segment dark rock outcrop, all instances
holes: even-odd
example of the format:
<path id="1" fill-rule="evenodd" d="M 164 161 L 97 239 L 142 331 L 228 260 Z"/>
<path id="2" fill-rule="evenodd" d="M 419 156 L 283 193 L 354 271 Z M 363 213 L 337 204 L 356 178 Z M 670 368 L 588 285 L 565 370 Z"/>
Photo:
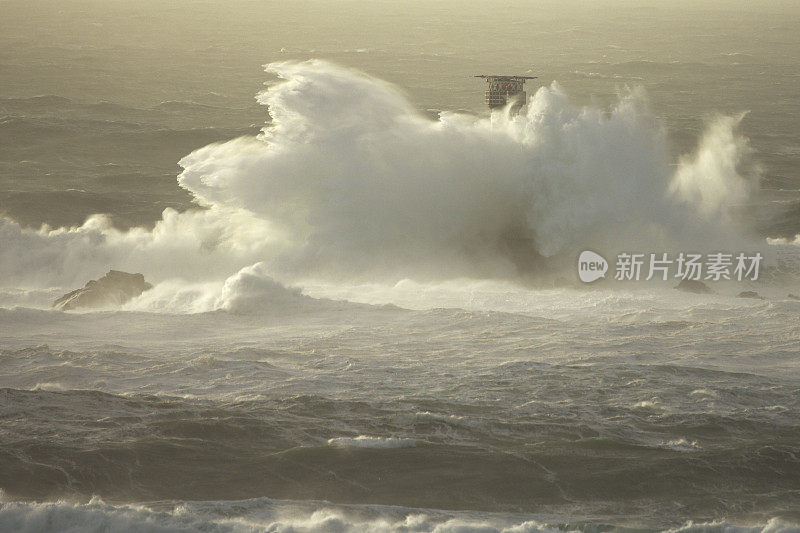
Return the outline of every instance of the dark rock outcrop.
<path id="1" fill-rule="evenodd" d="M 60 310 L 69 310 L 83 308 L 98 308 L 122 305 L 128 301 L 140 295 L 145 291 L 151 289 L 152 285 L 146 282 L 143 275 L 139 273 L 133 274 L 114 270 L 110 270 L 105 276 L 96 280 L 91 280 L 83 287 L 62 296 L 53 303 L 53 307 Z"/>
<path id="2" fill-rule="evenodd" d="M 683 279 L 679 283 L 675 288 L 682 291 L 689 292 L 697 294 L 712 294 L 713 292 L 706 284 L 701 281 L 697 280 Z"/>
<path id="3" fill-rule="evenodd" d="M 744 298 L 757 299 L 763 300 L 766 299 L 757 293 L 758 292 L 752 291 L 743 291 L 738 294 L 739 299 L 740 298 Z"/>

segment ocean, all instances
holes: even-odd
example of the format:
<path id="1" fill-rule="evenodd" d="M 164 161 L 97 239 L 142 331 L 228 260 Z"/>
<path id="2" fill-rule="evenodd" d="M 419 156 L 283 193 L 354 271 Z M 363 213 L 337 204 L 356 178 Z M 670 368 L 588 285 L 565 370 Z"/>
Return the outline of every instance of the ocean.
<path id="1" fill-rule="evenodd" d="M 621 531 L 796 532 L 800 526 L 800 232 L 800 9 L 795 2 L 499 2 L 302 0 L 298 2 L 68 0 L 64 2 L 4 0 L 0 10 L 0 531 L 447 532 Z M 54 309 L 53 301 L 112 270 L 141 273 L 153 287 L 128 300 L 72 310 Z M 520 114 L 485 108 L 481 73 L 539 76 L 526 84 L 529 102 Z M 701 277 L 709 293 L 678 291 L 677 256 L 730 254 L 729 280 Z M 602 280 L 579 280 L 579 254 L 587 249 L 607 263 Z M 736 255 L 764 257 L 758 271 L 736 277 Z M 620 276 L 624 254 L 642 254 L 642 275 Z M 652 270 L 651 256 L 671 258 L 666 280 Z"/>

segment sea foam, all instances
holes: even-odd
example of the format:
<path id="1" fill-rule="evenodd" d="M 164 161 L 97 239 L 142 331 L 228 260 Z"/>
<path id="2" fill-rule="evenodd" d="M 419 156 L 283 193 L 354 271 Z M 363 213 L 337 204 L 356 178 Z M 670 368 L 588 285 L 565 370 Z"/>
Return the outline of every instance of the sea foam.
<path id="1" fill-rule="evenodd" d="M 748 141 L 738 132 L 739 116 L 712 120 L 696 153 L 683 156 L 674 167 L 668 155 L 666 132 L 640 90 L 625 91 L 610 109 L 575 106 L 558 83 L 538 89 L 521 116 L 498 112 L 486 117 L 443 112 L 436 121 L 422 115 L 399 89 L 379 79 L 323 61 L 270 63 L 266 71 L 280 79 L 258 97 L 272 118 L 259 137 L 245 137 L 203 147 L 183 158 L 179 183 L 204 207 L 183 212 L 167 209 L 153 229 L 116 230 L 106 216 L 94 215 L 79 227 L 24 229 L 9 219 L 0 219 L 0 268 L 5 286 L 30 288 L 79 286 L 112 268 L 143 273 L 151 283 L 166 283 L 181 301 L 202 283 L 216 283 L 216 298 L 224 281 L 247 266 L 262 262 L 264 271 L 279 281 L 310 279 L 381 281 L 481 278 L 504 280 L 559 275 L 581 249 L 669 249 L 677 247 L 752 248 L 747 228 L 736 222 L 735 209 L 755 191 L 759 171 L 748 163 Z"/>

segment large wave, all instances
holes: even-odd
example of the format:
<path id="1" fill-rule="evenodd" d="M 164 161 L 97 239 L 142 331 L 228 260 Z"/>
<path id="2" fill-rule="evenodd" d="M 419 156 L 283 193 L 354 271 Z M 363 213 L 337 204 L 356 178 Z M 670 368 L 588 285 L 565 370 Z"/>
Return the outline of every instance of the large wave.
<path id="1" fill-rule="evenodd" d="M 523 114 L 495 113 L 485 117 L 443 112 L 437 121 L 422 116 L 396 87 L 367 75 L 318 60 L 269 64 L 266 69 L 281 79 L 257 97 L 273 118 L 262 134 L 203 147 L 182 159 L 179 182 L 205 208 L 179 213 L 168 208 L 153 229 L 115 230 L 104 215 L 91 216 L 82 227 L 28 230 L 5 218 L 0 223 L 0 263 L 6 287 L 74 286 L 113 268 L 143 273 L 155 283 L 173 279 L 220 282 L 246 266 L 263 261 L 265 270 L 282 280 L 321 278 L 372 280 L 475 278 L 516 279 L 558 274 L 582 249 L 664 251 L 680 246 L 716 250 L 750 237 L 746 225 L 736 221 L 735 211 L 757 188 L 758 170 L 748 164 L 748 141 L 737 132 L 738 117 L 721 117 L 709 124 L 696 153 L 671 164 L 666 133 L 640 90 L 626 91 L 612 108 L 576 107 L 557 83 L 538 89 Z"/>

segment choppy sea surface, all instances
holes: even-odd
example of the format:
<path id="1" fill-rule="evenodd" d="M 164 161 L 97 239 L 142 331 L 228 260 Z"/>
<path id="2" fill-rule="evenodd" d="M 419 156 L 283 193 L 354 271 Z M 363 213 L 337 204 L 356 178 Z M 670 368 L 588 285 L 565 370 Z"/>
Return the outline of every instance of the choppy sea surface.
<path id="1" fill-rule="evenodd" d="M 3 420 L 0 459 L 4 494 L 45 503 L 2 503 L 0 525 L 7 531 L 111 526 L 152 530 L 284 531 L 533 531 L 550 528 L 592 530 L 608 525 L 656 529 L 721 520 L 779 530 L 798 520 L 800 464 L 798 457 L 798 302 L 789 300 L 756 301 L 724 296 L 686 295 L 669 289 L 649 294 L 557 290 L 530 292 L 483 285 L 462 293 L 443 286 L 426 292 L 424 302 L 461 303 L 463 307 L 404 308 L 310 299 L 292 310 L 278 309 L 251 317 L 220 312 L 185 315 L 130 312 L 70 313 L 19 308 L 2 310 L 0 378 Z M 400 286 L 382 295 L 420 305 L 422 288 Z"/>
<path id="2" fill-rule="evenodd" d="M 793 2 L 626 3 L 607 0 L 590 9 L 583 3 L 402 2 L 136 2 L 81 0 L 29 2 L 0 1 L 0 502 L 0 531 L 439 532 L 627 531 L 796 532 L 800 530 L 800 358 L 800 240 L 800 118 L 799 11 Z M 762 280 L 712 284 L 712 295 L 674 291 L 676 281 L 580 284 L 574 258 L 586 248 L 612 258 L 619 251 L 763 252 Z M 112 269 L 141 272 L 155 287 L 122 306 L 67 312 L 51 309 L 53 300 Z M 522 116 L 488 115 L 476 73 L 541 75 L 528 86 L 530 104 Z"/>

